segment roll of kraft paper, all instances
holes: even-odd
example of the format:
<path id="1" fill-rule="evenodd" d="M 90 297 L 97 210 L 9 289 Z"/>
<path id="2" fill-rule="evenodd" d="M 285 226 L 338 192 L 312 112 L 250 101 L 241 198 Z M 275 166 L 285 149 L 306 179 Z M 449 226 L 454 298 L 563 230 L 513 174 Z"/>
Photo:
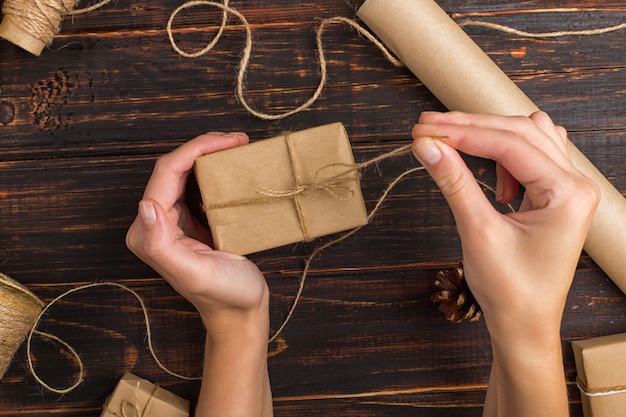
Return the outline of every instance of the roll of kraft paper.
<path id="1" fill-rule="evenodd" d="M 476 113 L 528 116 L 539 109 L 447 14 L 433 0 L 367 0 L 356 13 L 369 27 L 426 86 L 448 109 Z M 585 243 L 584 249 L 625 294 L 626 292 L 626 269 L 623 264 L 626 257 L 626 200 L 621 194 L 573 144 L 569 143 L 568 150 L 571 160 L 578 169 L 597 183 L 601 189 L 602 197 Z"/>

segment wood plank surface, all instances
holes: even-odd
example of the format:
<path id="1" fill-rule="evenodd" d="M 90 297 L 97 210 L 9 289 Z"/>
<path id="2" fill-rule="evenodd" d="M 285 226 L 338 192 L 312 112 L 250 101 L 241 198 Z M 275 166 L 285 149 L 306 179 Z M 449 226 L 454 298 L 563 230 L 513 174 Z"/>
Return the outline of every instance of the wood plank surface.
<path id="1" fill-rule="evenodd" d="M 95 11 L 63 20 L 61 33 L 38 58 L 0 39 L 0 270 L 25 284 L 45 302 L 78 285 L 94 282 L 118 282 L 138 292 L 148 306 L 156 352 L 167 367 L 192 376 L 200 373 L 204 333 L 195 309 L 125 248 L 124 239 L 156 157 L 205 131 L 247 131 L 253 140 L 336 121 L 346 124 L 357 160 L 365 160 L 410 142 L 410 129 L 421 111 L 444 108 L 407 69 L 393 67 L 374 46 L 343 25 L 330 26 L 324 36 L 329 79 L 320 99 L 309 109 L 279 122 L 263 121 L 247 113 L 235 97 L 235 80 L 245 36 L 241 23 L 233 16 L 215 49 L 196 59 L 183 58 L 172 50 L 164 28 L 171 13 L 180 3 L 167 0 L 119 0 Z M 271 345 L 269 361 L 276 416 L 477 416 L 483 404 L 491 357 L 485 323 L 449 324 L 430 300 L 435 272 L 458 263 L 462 253 L 451 213 L 431 179 L 421 171 L 398 185 L 370 225 L 316 258 L 294 316 L 277 341 Z M 530 38 L 478 27 L 464 29 L 540 107 L 568 129 L 572 140 L 622 194 L 626 194 L 626 29 L 601 35 Z M 61 336 L 77 350 L 85 364 L 85 380 L 74 392 L 61 396 L 44 390 L 27 370 L 25 349 L 22 345 L 0 386 L 0 416 L 97 416 L 120 376 L 129 370 L 195 402 L 200 384 L 171 378 L 156 366 L 147 349 L 142 311 L 132 295 L 110 286 L 77 292 L 52 307 L 39 329 Z M 254 45 L 246 82 L 246 97 L 254 108 L 271 114 L 288 110 L 310 98 L 320 79 L 314 36 L 320 19 L 336 16 L 353 17 L 362 1 L 231 0 L 230 5 L 246 15 L 253 31 Z M 626 22 L 626 1 L 513 2 L 441 0 L 439 4 L 457 21 L 484 20 L 532 32 L 589 29 Z M 626 301 L 622 293 L 587 255 L 582 255 L 561 327 L 572 417 L 583 416 L 570 341 L 626 331 Z M 272 330 L 279 327 L 293 302 L 305 256 L 327 238 L 250 255 L 266 276 L 272 293 L 271 310 Z M 199 7 L 181 14 L 174 24 L 174 37 L 184 49 L 198 50 L 214 37 L 221 17 L 217 9 Z M 72 382 L 77 369 L 70 355 L 52 342 L 36 339 L 33 345 L 36 369 L 45 380 L 60 387 Z M 367 207 L 371 209 L 389 181 L 416 163 L 409 156 L 395 158 L 363 172 L 362 185 Z M 495 176 L 492 162 L 466 158 L 478 178 L 493 185 Z M 188 191 L 190 205 L 201 220 L 197 187 L 192 182 Z"/>

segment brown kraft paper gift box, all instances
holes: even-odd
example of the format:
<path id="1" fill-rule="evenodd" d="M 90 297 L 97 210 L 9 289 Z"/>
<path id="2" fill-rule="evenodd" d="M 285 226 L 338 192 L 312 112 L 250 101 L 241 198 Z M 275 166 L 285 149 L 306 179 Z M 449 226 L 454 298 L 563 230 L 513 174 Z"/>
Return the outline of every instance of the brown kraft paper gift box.
<path id="1" fill-rule="evenodd" d="M 107 400 L 103 407 L 103 411 L 100 417 L 118 417 L 122 416 L 129 417 L 189 417 L 189 410 L 190 406 L 189 401 L 182 398 L 166 390 L 155 385 L 149 381 L 141 378 L 130 373 L 126 373 L 120 380 L 112 394 Z"/>
<path id="2" fill-rule="evenodd" d="M 578 377 L 578 384 L 581 390 L 584 417 L 621 417 L 626 416 L 626 333 L 604 336 L 584 340 L 572 341 L 572 347 L 574 352 Z"/>
<path id="3" fill-rule="evenodd" d="M 348 136 L 342 123 L 334 123 L 299 131 L 293 132 L 200 157 L 195 160 L 195 171 L 215 249 L 245 255 L 350 229 L 367 224 L 367 214 L 361 191 L 358 172 L 354 168 L 354 160 Z"/>

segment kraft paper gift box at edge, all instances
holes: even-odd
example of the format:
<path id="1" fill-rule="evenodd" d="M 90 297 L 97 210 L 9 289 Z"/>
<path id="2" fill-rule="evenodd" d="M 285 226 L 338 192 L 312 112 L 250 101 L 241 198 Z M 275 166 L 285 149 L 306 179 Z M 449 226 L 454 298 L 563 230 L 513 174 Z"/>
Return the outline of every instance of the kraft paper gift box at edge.
<path id="1" fill-rule="evenodd" d="M 593 338 L 584 340 L 572 341 L 572 346 L 574 353 L 583 407 L 583 413 L 585 417 L 615 417 L 626 416 L 626 333 L 618 334 Z"/>
<path id="2" fill-rule="evenodd" d="M 358 172 L 354 168 L 354 160 L 348 136 L 342 123 L 334 123 L 282 135 L 199 157 L 195 162 L 195 171 L 215 249 L 244 255 L 303 241 L 361 226 L 367 223 L 367 213 L 361 192 Z"/>
<path id="3" fill-rule="evenodd" d="M 139 377 L 130 373 L 126 373 L 120 380 L 113 392 L 103 407 L 103 411 L 100 417 L 118 417 L 122 416 L 133 417 L 189 417 L 190 404 L 188 400 L 182 398 L 166 390 L 155 385 L 149 381 Z"/>

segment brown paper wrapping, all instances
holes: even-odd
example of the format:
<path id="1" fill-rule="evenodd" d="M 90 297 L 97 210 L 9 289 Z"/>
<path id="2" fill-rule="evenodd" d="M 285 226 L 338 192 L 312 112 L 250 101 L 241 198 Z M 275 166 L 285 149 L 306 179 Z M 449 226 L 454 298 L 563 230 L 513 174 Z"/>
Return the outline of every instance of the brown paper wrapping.
<path id="1" fill-rule="evenodd" d="M 504 115 L 529 115 L 539 109 L 433 0 L 367 0 L 358 11 L 358 15 L 369 27 L 405 64 L 448 109 L 476 113 L 488 113 Z M 602 192 L 602 197 L 585 244 L 584 249 L 614 282 L 626 293 L 626 269 L 623 264 L 626 253 L 626 200 L 574 145 L 569 143 L 569 154 L 575 166 L 598 184 Z"/>
<path id="2" fill-rule="evenodd" d="M 39 56 L 45 46 L 45 42 L 20 29 L 17 25 L 14 24 L 10 17 L 5 17 L 0 24 L 0 36 L 34 55 Z"/>
<path id="3" fill-rule="evenodd" d="M 189 417 L 189 410 L 190 406 L 189 401 L 153 384 L 149 381 L 136 376 L 130 373 L 126 373 L 120 380 L 111 396 L 108 399 L 103 407 L 103 411 L 100 417 Z"/>
<path id="4" fill-rule="evenodd" d="M 361 191 L 358 173 L 353 170 L 354 161 L 348 136 L 342 123 L 333 123 L 256 142 L 200 157 L 195 161 L 195 172 L 216 249 L 243 255 L 249 254 L 354 228 L 367 223 L 367 214 Z M 312 184 L 323 184 L 296 195 L 288 195 L 295 190 L 308 187 Z M 326 180 L 340 174 L 338 184 L 325 184 Z M 291 154 L 288 145 L 290 141 L 292 145 Z"/>
<path id="5" fill-rule="evenodd" d="M 578 377 L 579 385 L 588 391 L 588 395 L 581 391 L 584 417 L 615 417 L 625 415 L 626 405 L 626 358 L 626 333 L 599 337 L 585 340 L 573 341 L 572 346 L 574 352 Z M 612 391 L 601 395 L 592 395 L 605 390 Z"/>

